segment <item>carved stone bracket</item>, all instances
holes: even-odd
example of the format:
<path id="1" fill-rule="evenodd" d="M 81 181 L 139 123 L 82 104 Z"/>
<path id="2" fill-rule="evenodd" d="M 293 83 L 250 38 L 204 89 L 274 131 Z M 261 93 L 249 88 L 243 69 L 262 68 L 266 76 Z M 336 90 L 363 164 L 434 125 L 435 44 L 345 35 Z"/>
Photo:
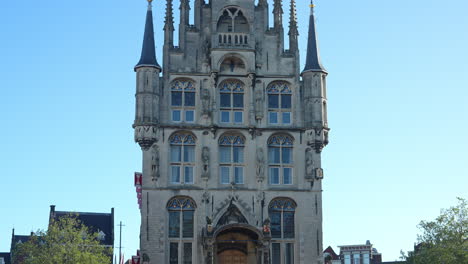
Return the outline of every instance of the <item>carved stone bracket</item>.
<path id="1" fill-rule="evenodd" d="M 134 138 L 135 142 L 137 142 L 144 151 L 148 150 L 154 143 L 158 141 L 157 133 L 159 129 L 155 126 L 136 126 L 135 129 L 134 134 Z"/>

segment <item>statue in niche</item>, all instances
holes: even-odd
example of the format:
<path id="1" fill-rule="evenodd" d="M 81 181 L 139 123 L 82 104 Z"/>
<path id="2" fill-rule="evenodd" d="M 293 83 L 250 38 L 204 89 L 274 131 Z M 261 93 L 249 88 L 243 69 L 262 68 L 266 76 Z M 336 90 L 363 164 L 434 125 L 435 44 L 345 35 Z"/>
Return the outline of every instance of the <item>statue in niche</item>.
<path id="1" fill-rule="evenodd" d="M 210 78 L 210 84 L 212 88 L 216 88 L 217 86 L 217 74 L 216 72 L 212 72 Z"/>
<path id="2" fill-rule="evenodd" d="M 311 148 L 307 148 L 306 151 L 306 179 L 313 179 L 314 177 L 314 169 L 315 165 L 313 159 L 313 152 Z"/>
<path id="3" fill-rule="evenodd" d="M 209 170 L 210 152 L 209 147 L 205 146 L 202 150 L 202 178 L 209 178 Z"/>
<path id="4" fill-rule="evenodd" d="M 265 160 L 263 148 L 259 147 L 258 149 L 257 147 L 256 158 L 256 170 L 257 178 L 261 180 L 265 179 L 264 178 L 265 164 Z"/>
<path id="5" fill-rule="evenodd" d="M 263 110 L 264 102 L 264 96 L 263 91 L 259 88 L 255 90 L 255 97 L 254 95 L 255 103 L 255 118 L 258 120 L 263 118 L 264 108 Z"/>
<path id="6" fill-rule="evenodd" d="M 211 106 L 211 97 L 210 92 L 208 89 L 204 88 L 201 90 L 201 94 L 202 110 L 202 115 L 205 115 L 210 116 L 212 111 Z"/>
<path id="7" fill-rule="evenodd" d="M 246 81 L 246 87 L 250 87 L 254 88 L 253 87 L 255 76 L 253 73 L 249 73 L 247 77 L 248 77 Z"/>
<path id="8" fill-rule="evenodd" d="M 153 181 L 155 181 L 160 175 L 159 166 L 160 160 L 159 151 L 159 147 L 155 144 L 154 144 L 151 149 L 151 176 Z"/>

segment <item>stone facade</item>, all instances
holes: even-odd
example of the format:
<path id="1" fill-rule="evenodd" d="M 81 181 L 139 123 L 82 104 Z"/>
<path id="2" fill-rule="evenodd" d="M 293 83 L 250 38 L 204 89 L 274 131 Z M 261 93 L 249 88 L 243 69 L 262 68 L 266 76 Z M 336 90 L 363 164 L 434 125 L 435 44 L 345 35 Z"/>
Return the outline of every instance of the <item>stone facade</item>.
<path id="1" fill-rule="evenodd" d="M 292 7 L 289 16 L 289 50 L 284 50 L 283 0 L 275 0 L 273 6 L 273 27 L 269 28 L 269 6 L 266 0 L 210 0 L 208 4 L 203 0 L 194 0 L 194 25 L 189 25 L 189 0 L 175 1 L 180 12 L 178 46 L 174 46 L 173 1 L 167 0 L 164 30 L 163 65 L 159 67 L 154 54 L 153 20 L 150 1 L 148 8 L 142 58 L 135 68 L 137 75 L 135 130 L 135 141 L 141 145 L 143 156 L 143 169 L 140 244 L 142 263 L 271 263 L 275 264 L 306 263 L 323 263 L 322 230 L 322 184 L 321 151 L 328 142 L 328 127 L 326 115 L 326 72 L 320 64 L 316 40 L 314 19 L 312 6 L 306 68 L 300 73 L 296 17 L 294 0 L 287 1 Z"/>

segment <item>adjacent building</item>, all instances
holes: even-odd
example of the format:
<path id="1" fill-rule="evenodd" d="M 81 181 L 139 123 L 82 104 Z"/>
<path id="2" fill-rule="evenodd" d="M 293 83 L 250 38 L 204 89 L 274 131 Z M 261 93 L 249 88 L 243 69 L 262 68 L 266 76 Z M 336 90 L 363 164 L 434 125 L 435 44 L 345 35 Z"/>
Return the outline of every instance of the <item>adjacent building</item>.
<path id="1" fill-rule="evenodd" d="M 188 264 L 193 263 L 263 263 L 267 264 L 323 263 L 322 228 L 322 180 L 321 151 L 328 143 L 328 134 L 326 81 L 327 73 L 320 60 L 315 25 L 314 5 L 310 4 L 307 50 L 305 67 L 301 70 L 299 66 L 298 30 L 295 0 L 286 1 L 292 11 L 284 16 L 282 0 L 274 0 L 272 6 L 265 0 L 194 0 L 192 11 L 188 0 L 166 0 L 164 25 L 155 25 L 164 29 L 162 66 L 156 61 L 152 5 L 149 0 L 141 58 L 135 67 L 136 75 L 136 112 L 134 124 L 135 138 L 142 150 L 142 181 L 139 193 L 141 212 L 140 246 L 142 263 Z M 179 10 L 178 43 L 174 40 L 174 9 Z M 284 27 L 283 16 L 288 17 L 288 27 Z M 309 6 L 305 1 L 300 1 L 301 8 Z M 268 20 L 272 11 L 273 22 Z M 190 24 L 191 15 L 195 23 Z M 157 7 L 163 8 L 158 0 Z"/>

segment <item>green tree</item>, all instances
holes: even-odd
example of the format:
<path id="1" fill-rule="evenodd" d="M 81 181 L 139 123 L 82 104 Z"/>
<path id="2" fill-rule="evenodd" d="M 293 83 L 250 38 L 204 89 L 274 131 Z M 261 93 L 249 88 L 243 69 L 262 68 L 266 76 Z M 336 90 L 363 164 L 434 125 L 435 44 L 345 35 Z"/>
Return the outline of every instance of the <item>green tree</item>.
<path id="1" fill-rule="evenodd" d="M 82 224 L 76 215 L 68 215 L 50 223 L 47 231 L 40 230 L 31 236 L 29 241 L 16 245 L 13 252 L 13 263 L 31 264 L 111 264 L 112 248 L 100 244 L 97 233 L 92 233 L 88 227 Z"/>
<path id="2" fill-rule="evenodd" d="M 451 208 L 442 210 L 441 214 L 433 221 L 421 221 L 418 227 L 422 230 L 422 234 L 418 235 L 416 250 L 408 253 L 408 255 L 403 254 L 402 258 L 411 264 L 455 264 L 468 263 L 468 215 L 467 200 L 458 197 L 458 204 Z"/>

